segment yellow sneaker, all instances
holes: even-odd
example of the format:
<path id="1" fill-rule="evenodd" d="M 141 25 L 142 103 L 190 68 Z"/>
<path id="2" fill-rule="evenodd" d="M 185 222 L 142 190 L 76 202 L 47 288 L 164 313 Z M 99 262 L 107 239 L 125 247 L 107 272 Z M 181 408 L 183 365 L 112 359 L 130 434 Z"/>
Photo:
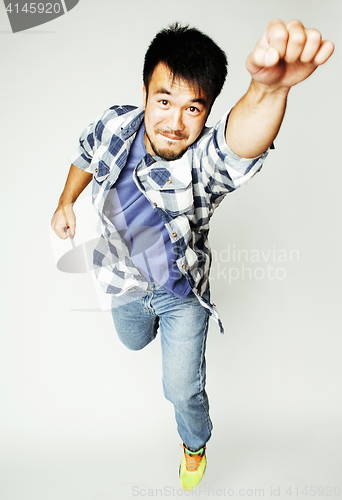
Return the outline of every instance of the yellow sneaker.
<path id="1" fill-rule="evenodd" d="M 180 445 L 184 448 L 184 453 L 183 458 L 180 465 L 179 472 L 181 486 L 186 490 L 191 490 L 198 485 L 202 478 L 206 467 L 206 457 L 205 452 L 206 448 L 205 446 L 196 452 L 192 452 L 185 447 L 185 445 Z"/>

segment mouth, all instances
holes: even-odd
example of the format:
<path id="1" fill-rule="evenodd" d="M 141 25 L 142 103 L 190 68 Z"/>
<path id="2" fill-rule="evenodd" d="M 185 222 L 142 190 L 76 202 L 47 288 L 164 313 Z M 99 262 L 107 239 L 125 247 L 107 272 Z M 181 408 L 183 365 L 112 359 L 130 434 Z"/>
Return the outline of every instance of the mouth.
<path id="1" fill-rule="evenodd" d="M 188 135 L 186 133 L 179 131 L 174 131 L 169 129 L 157 128 L 155 130 L 155 134 L 158 134 L 164 138 L 165 140 L 173 142 L 177 142 L 188 139 Z"/>
<path id="2" fill-rule="evenodd" d="M 177 136 L 165 133 L 160 133 L 160 135 L 166 139 L 166 140 L 174 142 L 180 141 L 184 139 L 184 137 Z"/>

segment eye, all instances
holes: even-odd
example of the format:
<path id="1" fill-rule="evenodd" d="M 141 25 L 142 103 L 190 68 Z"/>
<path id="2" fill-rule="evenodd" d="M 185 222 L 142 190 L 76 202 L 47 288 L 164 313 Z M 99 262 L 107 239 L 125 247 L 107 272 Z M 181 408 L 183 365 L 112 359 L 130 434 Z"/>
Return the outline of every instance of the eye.
<path id="1" fill-rule="evenodd" d="M 188 108 L 191 113 L 198 113 L 199 111 L 199 109 L 193 106 L 191 106 Z"/>
<path id="2" fill-rule="evenodd" d="M 163 99 L 164 100 L 159 101 L 163 106 L 167 106 L 169 103 L 167 100 Z"/>

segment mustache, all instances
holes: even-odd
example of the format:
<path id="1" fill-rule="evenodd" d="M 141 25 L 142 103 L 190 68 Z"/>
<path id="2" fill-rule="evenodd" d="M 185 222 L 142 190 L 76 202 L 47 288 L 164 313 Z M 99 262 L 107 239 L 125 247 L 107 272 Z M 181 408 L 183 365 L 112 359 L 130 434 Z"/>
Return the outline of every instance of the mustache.
<path id="1" fill-rule="evenodd" d="M 176 137 L 182 139 L 187 139 L 188 137 L 188 135 L 176 130 L 175 131 L 168 129 L 157 128 L 155 129 L 155 133 L 157 133 L 164 134 Z"/>

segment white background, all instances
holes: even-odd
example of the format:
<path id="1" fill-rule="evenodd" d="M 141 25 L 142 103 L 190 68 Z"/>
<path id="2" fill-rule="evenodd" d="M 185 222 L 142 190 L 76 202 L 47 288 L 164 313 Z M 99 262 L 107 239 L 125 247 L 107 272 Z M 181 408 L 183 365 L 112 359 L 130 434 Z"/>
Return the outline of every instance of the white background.
<path id="1" fill-rule="evenodd" d="M 280 498 L 291 498 L 285 491 L 292 485 L 292 498 L 300 498 L 304 486 L 313 486 L 327 498 L 342 489 L 341 316 L 341 124 L 341 0 L 210 0 L 137 1 L 81 0 L 72 11 L 50 23 L 12 35 L 4 7 L 0 5 L 1 77 L 1 154 L 2 178 L 1 215 L 1 271 L 0 420 L 0 500 L 79 500 L 126 499 L 146 495 L 182 495 L 177 475 L 181 451 L 171 406 L 162 395 L 160 347 L 158 339 L 143 352 L 129 352 L 117 339 L 109 312 L 103 312 L 90 275 L 58 272 L 48 225 L 64 185 L 69 166 L 68 158 L 75 150 L 80 132 L 102 111 L 113 104 L 142 104 L 141 74 L 145 50 L 157 31 L 175 20 L 187 22 L 206 32 L 227 52 L 230 76 L 207 124 L 211 125 L 248 90 L 249 78 L 243 62 L 272 18 L 301 19 L 306 26 L 317 28 L 337 45 L 332 59 L 305 82 L 292 89 L 282 130 L 260 174 L 224 201 L 212 221 L 211 243 L 216 252 L 213 266 L 212 297 L 220 312 L 227 334 L 220 336 L 217 325 L 211 321 L 207 352 L 208 376 L 207 384 L 214 427 L 213 437 L 208 444 L 208 465 L 200 496 L 241 495 L 256 496 L 255 488 L 264 489 L 264 498 L 274 498 L 279 488 Z M 243 262 L 253 273 L 242 275 L 242 261 L 236 257 L 225 263 L 228 249 L 261 256 L 259 263 Z M 88 225 L 88 188 L 79 203 L 79 225 Z M 279 280 L 263 275 L 268 265 L 278 271 Z M 229 280 L 228 267 L 235 268 L 239 279 Z M 279 252 L 289 261 L 279 262 Z M 300 258 L 291 261 L 291 250 Z"/>

